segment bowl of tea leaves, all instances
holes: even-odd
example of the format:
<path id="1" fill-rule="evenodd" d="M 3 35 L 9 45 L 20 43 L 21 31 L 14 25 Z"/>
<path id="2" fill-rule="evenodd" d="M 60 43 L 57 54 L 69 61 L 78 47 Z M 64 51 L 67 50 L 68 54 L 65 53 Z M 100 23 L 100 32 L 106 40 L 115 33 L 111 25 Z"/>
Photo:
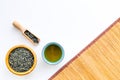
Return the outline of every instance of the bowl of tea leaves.
<path id="1" fill-rule="evenodd" d="M 6 59 L 6 64 L 8 69 L 13 73 L 17 75 L 24 75 L 30 73 L 35 68 L 37 61 L 36 55 L 34 51 L 30 48 L 28 46 L 22 45 L 17 45 L 13 47 L 7 52 Z"/>

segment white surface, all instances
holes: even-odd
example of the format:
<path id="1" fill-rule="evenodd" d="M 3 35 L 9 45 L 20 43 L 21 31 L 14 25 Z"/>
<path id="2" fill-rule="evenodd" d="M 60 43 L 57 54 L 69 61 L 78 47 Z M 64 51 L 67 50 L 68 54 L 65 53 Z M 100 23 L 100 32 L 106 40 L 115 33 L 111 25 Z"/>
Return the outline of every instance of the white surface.
<path id="1" fill-rule="evenodd" d="M 119 0 L 0 0 L 0 52 L 0 80 L 47 80 L 51 76 L 60 68 L 80 51 L 93 40 L 102 32 L 112 23 L 119 17 L 120 17 L 120 9 Z M 5 64 L 5 56 L 8 50 L 13 46 L 19 44 L 25 44 L 32 48 L 36 53 L 37 55 L 37 65 L 35 69 L 29 74 L 24 76 L 17 76 L 11 73 L 7 68 Z M 41 57 L 41 52 L 44 45 L 48 43 L 49 42 L 57 42 L 61 44 L 64 48 L 65 52 L 65 57 L 63 61 L 60 64 L 56 65 L 49 65 L 43 62 L 42 58 Z M 13 20 L 18 20 L 22 25 L 26 27 L 33 33 L 40 37 L 41 41 L 39 45 L 38 46 L 34 46 L 15 28 L 14 28 L 12 24 Z"/>

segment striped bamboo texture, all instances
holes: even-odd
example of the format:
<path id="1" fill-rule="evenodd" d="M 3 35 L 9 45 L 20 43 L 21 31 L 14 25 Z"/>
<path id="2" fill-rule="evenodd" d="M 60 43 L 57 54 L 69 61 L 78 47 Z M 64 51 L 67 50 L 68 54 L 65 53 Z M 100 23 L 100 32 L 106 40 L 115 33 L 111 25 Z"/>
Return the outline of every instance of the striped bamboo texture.
<path id="1" fill-rule="evenodd" d="M 116 21 L 106 30 L 92 42 L 83 50 L 78 54 L 70 61 L 65 65 L 48 80 L 120 80 L 120 18 Z"/>

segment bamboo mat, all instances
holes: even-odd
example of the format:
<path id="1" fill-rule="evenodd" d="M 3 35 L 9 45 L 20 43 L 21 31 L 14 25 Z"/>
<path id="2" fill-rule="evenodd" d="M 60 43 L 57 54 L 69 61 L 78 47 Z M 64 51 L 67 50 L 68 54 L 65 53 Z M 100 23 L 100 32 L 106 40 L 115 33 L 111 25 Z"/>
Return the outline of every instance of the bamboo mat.
<path id="1" fill-rule="evenodd" d="M 120 80 L 120 18 L 116 21 L 107 29 L 99 36 L 92 42 L 83 50 L 79 53 L 71 60 L 65 65 L 48 80 Z"/>

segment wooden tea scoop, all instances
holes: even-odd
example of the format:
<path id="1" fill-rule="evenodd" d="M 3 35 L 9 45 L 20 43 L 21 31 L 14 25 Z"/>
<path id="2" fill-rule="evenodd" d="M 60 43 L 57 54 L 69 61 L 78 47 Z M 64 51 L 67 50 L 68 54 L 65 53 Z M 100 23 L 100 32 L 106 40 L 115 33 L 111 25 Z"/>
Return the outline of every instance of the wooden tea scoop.
<path id="1" fill-rule="evenodd" d="M 13 25 L 20 30 L 27 39 L 34 44 L 38 44 L 40 41 L 40 39 L 33 34 L 28 30 L 22 26 L 19 22 L 15 21 L 13 21 Z"/>

